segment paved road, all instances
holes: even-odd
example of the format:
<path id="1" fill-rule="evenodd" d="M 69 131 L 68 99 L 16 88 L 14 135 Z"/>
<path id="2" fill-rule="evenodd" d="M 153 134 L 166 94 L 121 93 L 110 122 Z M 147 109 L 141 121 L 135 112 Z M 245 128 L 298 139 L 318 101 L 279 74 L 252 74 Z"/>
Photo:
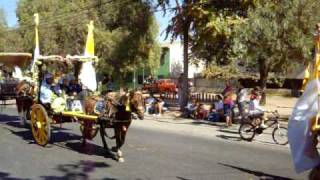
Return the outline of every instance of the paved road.
<path id="1" fill-rule="evenodd" d="M 12 106 L 3 110 L 0 117 L 0 179 L 58 179 L 140 179 L 174 179 L 178 180 L 221 179 L 241 179 L 245 180 L 252 179 L 306 179 L 307 173 L 298 175 L 294 173 L 287 147 L 274 145 L 271 140 L 262 136 L 257 138 L 256 142 L 249 143 L 240 141 L 236 132 L 236 128 L 224 129 L 213 126 L 181 120 L 171 121 L 164 118 L 149 117 L 146 121 L 135 121 L 129 131 L 127 143 L 123 149 L 125 156 L 126 163 L 119 163 L 111 158 L 104 156 L 104 151 L 101 147 L 101 139 L 97 137 L 84 148 L 80 147 L 79 138 L 80 140 L 78 125 L 74 123 L 64 124 L 62 129 L 56 126 L 53 135 L 54 143 L 47 147 L 41 147 L 33 143 L 29 129 L 20 127 L 17 121 L 16 112 Z"/>

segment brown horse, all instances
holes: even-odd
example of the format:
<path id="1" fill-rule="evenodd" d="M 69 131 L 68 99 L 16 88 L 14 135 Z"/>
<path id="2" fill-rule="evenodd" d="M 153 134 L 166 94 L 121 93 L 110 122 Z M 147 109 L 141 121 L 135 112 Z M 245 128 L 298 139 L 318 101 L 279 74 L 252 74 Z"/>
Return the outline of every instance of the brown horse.
<path id="1" fill-rule="evenodd" d="M 17 84 L 16 89 L 17 96 L 16 97 L 16 104 L 18 111 L 21 125 L 25 125 L 27 119 L 31 119 L 29 118 L 31 106 L 33 105 L 34 101 L 34 96 L 33 98 L 35 91 L 35 87 L 33 83 L 24 80 L 22 81 L 21 81 Z"/>
<path id="2" fill-rule="evenodd" d="M 108 146 L 105 138 L 116 139 L 116 146 L 111 149 L 112 151 L 116 152 L 116 157 L 119 162 L 123 162 L 124 160 L 120 149 L 124 144 L 127 132 L 132 120 L 133 112 L 137 115 L 139 119 L 144 119 L 144 100 L 143 96 L 141 92 L 135 91 L 137 92 L 131 92 L 127 94 L 120 96 L 119 100 L 115 101 L 113 98 L 107 97 L 106 98 L 104 111 L 100 115 L 99 121 L 100 127 L 100 132 L 103 143 L 105 149 L 109 151 L 109 147 Z M 87 114 L 98 114 L 95 110 L 95 106 L 98 100 L 98 97 L 92 98 L 89 97 L 86 101 L 85 106 L 85 110 Z M 114 128 L 114 137 L 109 137 L 105 130 L 107 128 Z"/>

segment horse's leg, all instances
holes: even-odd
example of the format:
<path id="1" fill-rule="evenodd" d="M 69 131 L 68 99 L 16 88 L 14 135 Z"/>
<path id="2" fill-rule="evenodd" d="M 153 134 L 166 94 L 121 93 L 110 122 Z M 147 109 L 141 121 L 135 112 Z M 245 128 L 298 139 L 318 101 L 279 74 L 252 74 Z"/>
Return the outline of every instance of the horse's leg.
<path id="1" fill-rule="evenodd" d="M 124 123 L 119 126 L 118 125 L 116 129 L 115 127 L 116 144 L 116 146 L 114 150 L 115 150 L 117 158 L 119 162 L 124 162 L 123 154 L 121 150 L 121 147 L 124 145 L 127 132 L 128 128 L 130 124 L 130 122 L 128 123 Z"/>
<path id="2" fill-rule="evenodd" d="M 122 126 L 116 125 L 114 128 L 115 135 L 116 141 L 116 146 L 114 147 L 112 147 L 112 151 L 116 152 L 116 158 L 118 161 L 119 162 L 124 162 L 124 161 L 121 150 L 120 151 L 120 147 L 121 147 L 123 143 L 122 142 Z"/>

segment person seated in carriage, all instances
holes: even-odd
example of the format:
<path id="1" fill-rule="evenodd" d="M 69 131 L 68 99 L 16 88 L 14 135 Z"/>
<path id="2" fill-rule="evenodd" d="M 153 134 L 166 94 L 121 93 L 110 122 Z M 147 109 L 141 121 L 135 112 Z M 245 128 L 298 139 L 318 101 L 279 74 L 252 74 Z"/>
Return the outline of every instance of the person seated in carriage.
<path id="1" fill-rule="evenodd" d="M 45 107 L 46 108 L 50 108 L 50 105 L 52 101 L 54 94 L 53 88 L 52 87 L 54 80 L 53 75 L 49 73 L 48 73 L 45 75 L 40 88 L 40 101 Z"/>
<path id="2" fill-rule="evenodd" d="M 68 88 L 67 94 L 72 96 L 73 94 L 73 96 L 77 95 L 82 91 L 82 87 L 80 83 L 79 84 L 79 80 L 74 79 L 72 80 L 71 81 Z"/>

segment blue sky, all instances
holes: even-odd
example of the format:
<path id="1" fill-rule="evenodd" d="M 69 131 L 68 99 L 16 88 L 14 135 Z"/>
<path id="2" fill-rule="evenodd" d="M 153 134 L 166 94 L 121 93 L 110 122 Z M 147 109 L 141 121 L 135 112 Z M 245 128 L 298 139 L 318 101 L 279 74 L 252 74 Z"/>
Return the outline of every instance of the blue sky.
<path id="1" fill-rule="evenodd" d="M 0 8 L 2 8 L 5 12 L 7 22 L 10 27 L 12 27 L 16 25 L 17 23 L 17 19 L 15 13 L 16 7 L 16 3 L 17 5 L 18 0 L 0 0 Z"/>
<path id="2" fill-rule="evenodd" d="M 7 22 L 10 28 L 16 25 L 17 25 L 17 19 L 15 13 L 17 2 L 20 0 L 0 0 L 0 8 L 2 8 L 5 12 Z M 167 12 L 165 17 L 163 17 L 163 13 L 162 11 L 155 13 L 159 26 L 159 34 L 158 39 L 160 42 L 164 42 L 165 32 L 161 34 L 161 32 L 163 32 L 167 26 L 169 20 L 172 15 L 171 13 Z"/>

